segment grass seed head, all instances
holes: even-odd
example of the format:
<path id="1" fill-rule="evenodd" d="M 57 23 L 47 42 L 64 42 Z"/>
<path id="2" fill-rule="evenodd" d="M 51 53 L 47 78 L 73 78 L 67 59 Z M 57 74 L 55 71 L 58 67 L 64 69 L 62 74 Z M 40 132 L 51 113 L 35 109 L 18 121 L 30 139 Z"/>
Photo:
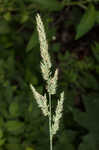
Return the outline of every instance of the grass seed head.
<path id="1" fill-rule="evenodd" d="M 43 116 L 47 116 L 49 114 L 48 109 L 47 100 L 46 95 L 43 96 L 36 91 L 36 90 L 32 85 L 31 83 L 30 87 L 34 96 L 34 98 L 35 98 L 38 105 L 41 109 L 43 114 L 45 115 Z"/>

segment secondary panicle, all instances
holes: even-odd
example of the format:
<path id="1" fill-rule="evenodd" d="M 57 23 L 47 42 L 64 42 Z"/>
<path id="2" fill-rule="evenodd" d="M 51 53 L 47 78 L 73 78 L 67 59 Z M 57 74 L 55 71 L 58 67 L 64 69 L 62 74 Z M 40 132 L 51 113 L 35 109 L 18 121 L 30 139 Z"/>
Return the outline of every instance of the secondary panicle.
<path id="1" fill-rule="evenodd" d="M 45 116 L 49 115 L 48 108 L 46 95 L 42 96 L 42 95 L 38 93 L 32 85 L 31 83 L 30 87 L 32 91 L 38 105 L 41 109 L 44 115 Z"/>
<path id="2" fill-rule="evenodd" d="M 58 103 L 56 108 L 55 115 L 53 117 L 52 132 L 52 135 L 55 135 L 59 128 L 59 123 L 62 116 L 63 107 L 64 97 L 64 93 L 63 91 L 60 95 L 60 100 L 58 100 Z"/>

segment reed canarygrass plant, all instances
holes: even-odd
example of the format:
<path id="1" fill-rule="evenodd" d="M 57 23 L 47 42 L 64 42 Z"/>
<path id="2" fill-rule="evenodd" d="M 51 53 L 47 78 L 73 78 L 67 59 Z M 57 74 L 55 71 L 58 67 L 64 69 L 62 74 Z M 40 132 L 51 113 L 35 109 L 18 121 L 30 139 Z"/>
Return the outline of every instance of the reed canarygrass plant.
<path id="1" fill-rule="evenodd" d="M 41 15 L 37 14 L 36 19 L 37 24 L 37 28 L 40 44 L 40 51 L 42 60 L 40 65 L 43 78 L 46 82 L 46 87 L 49 97 L 49 104 L 45 93 L 44 96 L 38 93 L 34 87 L 30 83 L 30 87 L 38 105 L 41 109 L 42 112 L 44 116 L 48 116 L 49 120 L 49 127 L 50 143 L 50 150 L 52 150 L 53 146 L 52 148 L 53 137 L 59 129 L 59 125 L 60 119 L 62 116 L 63 107 L 64 97 L 64 93 L 63 91 L 60 95 L 60 99 L 58 101 L 56 108 L 55 115 L 52 116 L 51 107 L 51 95 L 56 94 L 57 85 L 58 75 L 58 70 L 57 68 L 53 76 L 52 75 L 51 68 L 52 66 L 50 56 L 48 52 L 48 44 L 46 39 L 46 35 L 44 30 L 44 26 L 40 16 Z"/>

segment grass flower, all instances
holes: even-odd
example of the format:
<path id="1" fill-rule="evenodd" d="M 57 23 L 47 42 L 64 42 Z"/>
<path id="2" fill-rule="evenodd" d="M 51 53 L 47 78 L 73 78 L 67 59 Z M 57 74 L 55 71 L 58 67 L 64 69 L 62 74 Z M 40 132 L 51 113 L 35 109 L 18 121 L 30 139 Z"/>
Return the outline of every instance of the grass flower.
<path id="1" fill-rule="evenodd" d="M 46 95 L 42 96 L 42 95 L 38 93 L 32 85 L 32 83 L 30 86 L 33 93 L 34 97 L 35 98 L 38 105 L 41 109 L 45 117 L 46 116 L 49 114 L 48 108 Z"/>
<path id="2" fill-rule="evenodd" d="M 53 134 L 54 136 L 59 129 L 59 123 L 62 116 L 63 107 L 64 97 L 64 93 L 63 91 L 60 95 L 60 100 L 58 100 L 58 103 L 56 109 L 55 114 L 56 115 L 52 116 L 51 107 L 51 95 L 56 94 L 57 85 L 58 77 L 58 70 L 57 68 L 55 72 L 53 77 L 52 75 L 51 68 L 52 66 L 49 53 L 48 52 L 48 44 L 46 39 L 46 35 L 44 30 L 44 26 L 40 16 L 41 15 L 37 14 L 36 19 L 37 24 L 37 28 L 40 44 L 40 48 L 41 58 L 42 58 L 40 67 L 41 67 L 42 74 L 43 78 L 46 82 L 47 86 L 46 84 L 47 91 L 49 95 L 49 105 L 46 96 L 46 94 L 43 96 L 37 92 L 35 88 L 30 83 L 30 87 L 38 105 L 38 107 L 40 107 L 42 112 L 44 116 L 48 116 L 49 120 L 49 127 L 50 143 L 50 150 L 54 149 L 53 148 L 52 144 L 53 140 Z M 52 124 L 52 120 L 53 118 L 53 122 Z"/>
<path id="3" fill-rule="evenodd" d="M 63 91 L 60 95 L 60 100 L 58 100 L 58 103 L 56 108 L 55 115 L 53 117 L 52 132 L 52 135 L 55 135 L 59 128 L 59 123 L 62 116 L 63 107 L 64 97 L 64 93 Z"/>

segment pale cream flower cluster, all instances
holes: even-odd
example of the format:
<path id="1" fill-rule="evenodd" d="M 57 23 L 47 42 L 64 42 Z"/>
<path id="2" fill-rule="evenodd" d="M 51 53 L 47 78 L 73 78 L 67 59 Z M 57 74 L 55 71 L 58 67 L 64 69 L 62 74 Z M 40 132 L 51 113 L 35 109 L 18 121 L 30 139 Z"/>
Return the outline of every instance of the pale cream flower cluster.
<path id="1" fill-rule="evenodd" d="M 37 30 L 39 35 L 40 46 L 41 58 L 42 56 L 41 69 L 43 78 L 46 80 L 47 84 L 47 89 L 48 93 L 53 94 L 57 93 L 56 92 L 57 83 L 58 77 L 58 70 L 55 71 L 54 77 L 51 77 L 51 66 L 52 66 L 49 53 L 48 52 L 48 44 L 46 38 L 46 36 L 43 23 L 40 16 L 39 17 L 39 13 L 36 17 L 37 26 Z"/>
<path id="2" fill-rule="evenodd" d="M 52 136 L 55 135 L 59 128 L 59 123 L 62 116 L 63 107 L 64 97 L 64 93 L 63 91 L 60 95 L 60 100 L 58 100 L 58 103 L 56 108 L 55 115 L 53 117 L 52 132 Z"/>
<path id="3" fill-rule="evenodd" d="M 44 26 L 40 16 L 39 13 L 36 17 L 37 27 L 38 34 L 39 36 L 40 46 L 41 58 L 42 56 L 41 68 L 43 79 L 46 80 L 47 86 L 46 85 L 47 91 L 50 95 L 52 95 L 56 93 L 56 92 L 58 76 L 58 69 L 56 69 L 56 70 L 53 77 L 52 76 L 51 68 L 52 66 L 50 59 L 50 56 L 48 52 L 48 44 L 46 39 L 46 35 L 44 30 Z M 37 92 L 35 88 L 31 85 L 30 86 L 32 91 L 38 105 L 41 109 L 44 115 L 44 116 L 48 116 L 50 121 L 51 121 L 51 106 L 47 104 L 48 102 L 46 96 L 47 95 L 43 96 Z M 50 127 L 51 131 L 51 136 L 55 135 L 59 128 L 59 126 L 60 118 L 62 117 L 63 105 L 64 97 L 64 93 L 63 91 L 60 95 L 60 100 L 58 100 L 58 103 L 56 108 L 55 115 L 53 117 L 53 123 Z"/>
<path id="4" fill-rule="evenodd" d="M 40 16 L 39 17 L 39 13 L 36 17 L 37 26 L 37 30 L 39 35 L 40 46 L 41 58 L 42 56 L 41 68 L 43 77 L 47 82 L 49 80 L 50 76 L 50 69 L 52 65 L 50 60 L 50 56 L 48 52 L 48 44 L 46 38 L 46 36 L 43 23 Z"/>
<path id="5" fill-rule="evenodd" d="M 54 94 L 56 94 L 57 85 L 58 75 L 58 69 L 56 69 L 56 70 L 53 77 L 50 78 L 47 83 L 47 89 L 48 93 L 49 93 L 53 95 Z"/>
<path id="6" fill-rule="evenodd" d="M 49 113 L 48 108 L 46 95 L 42 96 L 42 95 L 38 93 L 32 85 L 32 83 L 30 86 L 34 96 L 38 105 L 41 109 L 44 115 L 45 116 L 49 115 Z"/>

